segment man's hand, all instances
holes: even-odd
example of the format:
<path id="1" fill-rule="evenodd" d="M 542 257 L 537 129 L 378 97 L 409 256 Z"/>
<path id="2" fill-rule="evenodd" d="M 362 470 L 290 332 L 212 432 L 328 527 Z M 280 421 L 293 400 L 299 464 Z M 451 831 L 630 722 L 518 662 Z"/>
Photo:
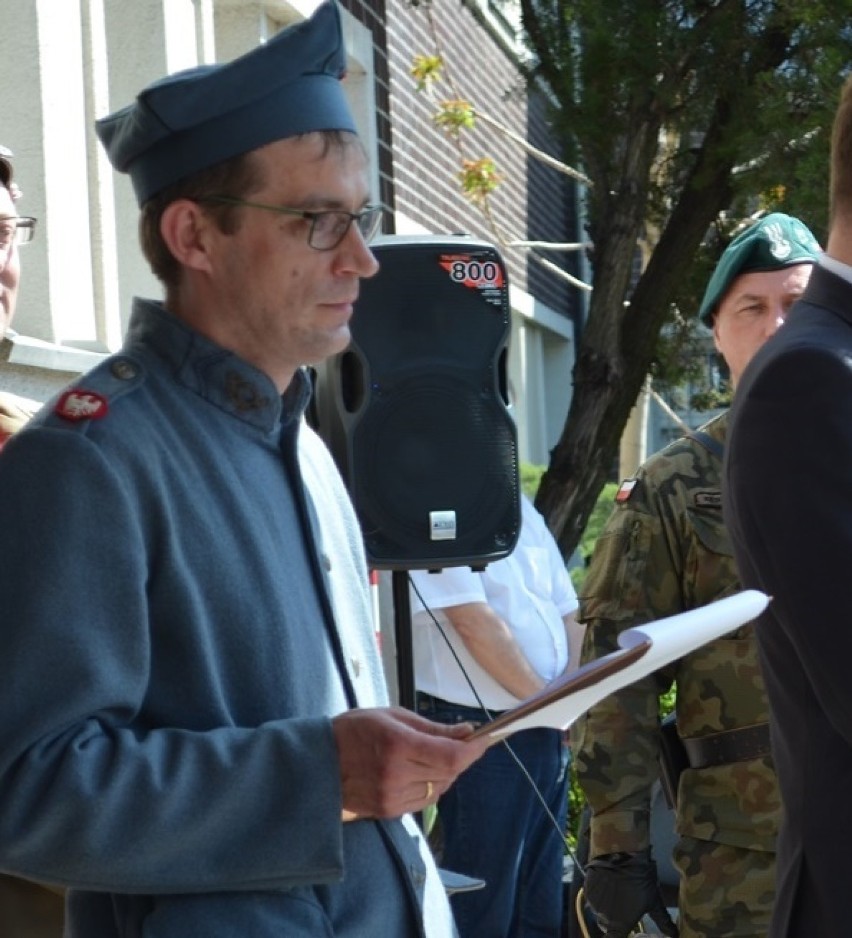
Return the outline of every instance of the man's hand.
<path id="1" fill-rule="evenodd" d="M 656 866 L 651 856 L 650 847 L 636 854 L 610 854 L 597 857 L 586 864 L 584 890 L 586 899 L 597 917 L 599 926 L 605 938 L 627 938 L 644 915 L 649 915 L 664 935 L 677 938 L 679 931 L 669 915 L 662 897 L 657 876 Z"/>
<path id="2" fill-rule="evenodd" d="M 361 817 L 388 818 L 423 809 L 427 804 L 435 802 L 460 774 L 485 752 L 490 742 L 487 738 L 465 741 L 474 729 L 470 724 L 446 725 L 433 722 L 403 708 L 356 709 L 340 714 L 331 721 L 339 756 L 344 821 Z"/>
<path id="3" fill-rule="evenodd" d="M 22 428 L 35 413 L 36 407 L 31 405 L 35 403 L 5 392 L 0 392 L 0 440 L 4 440 Z"/>

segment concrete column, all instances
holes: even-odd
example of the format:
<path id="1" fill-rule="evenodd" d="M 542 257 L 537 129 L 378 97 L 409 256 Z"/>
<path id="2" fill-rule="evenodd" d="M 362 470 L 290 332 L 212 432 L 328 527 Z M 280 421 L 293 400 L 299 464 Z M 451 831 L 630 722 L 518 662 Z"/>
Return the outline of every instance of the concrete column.
<path id="1" fill-rule="evenodd" d="M 89 0 L 90 3 L 103 3 L 103 23 L 104 43 L 108 57 L 105 76 L 108 92 L 97 117 L 131 103 L 142 88 L 169 73 L 198 65 L 215 50 L 211 49 L 212 10 L 207 0 L 134 0 L 133 4 L 112 0 Z M 139 211 L 129 179 L 112 172 L 115 255 L 118 280 L 105 286 L 116 295 L 121 319 L 119 332 L 124 333 L 133 295 L 161 298 L 162 290 L 139 251 L 138 232 Z M 109 202 L 104 202 L 101 207 L 104 217 L 110 213 Z M 107 197 L 104 186 L 99 196 Z"/>
<path id="2" fill-rule="evenodd" d="M 648 422 L 650 397 L 650 379 L 646 378 L 637 400 L 631 412 L 621 438 L 619 458 L 619 474 L 621 479 L 631 477 L 647 457 Z"/>
<path id="3" fill-rule="evenodd" d="M 0 142 L 14 152 L 15 177 L 24 193 L 18 205 L 19 213 L 37 216 L 39 225 L 36 241 L 21 250 L 22 279 L 14 328 L 33 334 L 46 342 L 55 339 L 50 307 L 48 251 L 46 235 L 45 152 L 43 136 L 42 54 L 39 44 L 39 6 L 31 2 L 13 4 L 6 0 L 4 7 L 7 23 L 0 33 L 0 56 L 4 64 L 3 73 L 4 79 L 0 84 L 0 113 L 3 117 L 0 133 Z"/>

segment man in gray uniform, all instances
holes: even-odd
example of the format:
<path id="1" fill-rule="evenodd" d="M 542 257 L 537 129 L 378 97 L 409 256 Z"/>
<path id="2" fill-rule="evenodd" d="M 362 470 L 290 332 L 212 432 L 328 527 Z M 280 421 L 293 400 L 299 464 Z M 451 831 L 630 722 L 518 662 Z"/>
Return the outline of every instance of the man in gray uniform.
<path id="1" fill-rule="evenodd" d="M 98 133 L 114 166 L 130 175 L 140 205 L 143 250 L 165 288 L 165 303 L 136 299 L 124 348 L 58 397 L 9 442 L 0 460 L 0 593 L 5 603 L 0 621 L 0 870 L 69 887 L 67 934 L 73 938 L 210 938 L 306 936 L 448 936 L 454 929 L 438 874 L 410 815 L 438 797 L 486 746 L 408 712 L 389 708 L 373 633 L 367 573 L 354 513 L 327 450 L 302 420 L 310 388 L 302 367 L 344 349 L 359 282 L 378 267 L 366 243 L 378 225 L 379 210 L 368 204 L 367 162 L 339 81 L 345 64 L 338 9 L 325 2 L 313 17 L 231 63 L 183 71 L 145 88 L 132 105 L 98 122 Z"/>

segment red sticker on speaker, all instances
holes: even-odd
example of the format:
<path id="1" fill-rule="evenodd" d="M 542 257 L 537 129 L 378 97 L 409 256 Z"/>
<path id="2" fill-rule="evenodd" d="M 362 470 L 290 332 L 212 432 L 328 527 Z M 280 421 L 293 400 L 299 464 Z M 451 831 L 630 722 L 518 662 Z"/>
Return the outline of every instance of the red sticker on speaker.
<path id="1" fill-rule="evenodd" d="M 445 254 L 440 256 L 439 262 L 441 266 L 449 275 L 451 280 L 467 288 L 477 290 L 488 302 L 502 306 L 506 279 L 502 264 L 492 256 L 479 256 L 471 254 Z"/>

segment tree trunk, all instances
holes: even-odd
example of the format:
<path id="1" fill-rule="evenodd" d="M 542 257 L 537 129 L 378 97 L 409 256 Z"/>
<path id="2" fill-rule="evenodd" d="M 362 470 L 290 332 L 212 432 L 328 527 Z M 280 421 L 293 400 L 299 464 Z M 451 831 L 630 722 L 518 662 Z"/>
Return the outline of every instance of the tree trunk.
<path id="1" fill-rule="evenodd" d="M 566 559 L 574 552 L 601 489 L 615 467 L 621 433 L 653 361 L 659 334 L 677 290 L 712 222 L 732 203 L 734 166 L 755 155 L 755 141 L 749 133 L 759 103 L 782 65 L 797 48 L 802 24 L 779 4 L 760 14 L 745 2 L 698 5 L 695 24 L 702 43 L 691 48 L 674 44 L 675 59 L 662 55 L 655 79 L 648 82 L 647 59 L 631 48 L 623 55 L 622 41 L 645 37 L 650 19 L 624 17 L 615 43 L 600 18 L 601 4 L 521 0 L 524 28 L 538 59 L 535 72 L 546 80 L 557 99 L 563 97 L 562 123 L 567 136 L 575 132 L 570 119 L 576 117 L 577 148 L 592 186 L 586 194 L 592 250 L 593 290 L 585 329 L 580 338 L 573 375 L 573 395 L 564 427 L 535 498 Z M 645 220 L 662 216 L 661 233 L 646 267 L 630 295 L 630 274 Z M 704 134 L 699 148 L 676 161 L 661 158 L 671 146 L 660 140 L 661 129 L 680 135 L 698 129 Z M 725 74 L 698 89 L 692 83 L 705 76 L 706 48 L 714 49 Z M 702 105 L 686 114 L 681 107 L 697 95 Z M 676 22 L 670 35 L 682 39 L 682 22 Z M 615 56 L 613 61 L 594 58 L 601 49 Z M 788 115 L 790 99 L 786 96 L 778 114 Z M 684 98 L 668 93 L 683 86 Z M 614 95 L 620 108 L 614 112 L 610 103 Z M 637 75 L 630 69 L 637 61 L 642 67 Z M 742 43 L 748 25 L 754 29 Z M 653 180 L 654 199 L 648 198 Z"/>
<path id="2" fill-rule="evenodd" d="M 729 161 L 710 167 L 698 160 L 692 178 L 703 178 L 701 187 L 688 185 L 675 207 L 646 268 L 635 287 L 626 316 L 622 298 L 607 290 L 608 270 L 617 268 L 618 260 L 605 254 L 620 251 L 622 258 L 632 256 L 616 238 L 610 241 L 602 257 L 597 255 L 588 328 L 581 339 L 574 371 L 574 392 L 564 428 L 542 480 L 535 500 L 566 558 L 574 552 L 603 485 L 611 475 L 616 460 L 621 433 L 644 382 L 658 336 L 679 279 L 684 274 L 709 226 L 730 200 L 729 179 L 732 167 Z M 621 325 L 615 349 L 630 349 L 630 356 L 606 354 L 599 338 L 615 321 Z M 725 124 L 723 119 L 716 129 L 721 133 Z M 600 308 L 604 298 L 609 308 Z M 635 227 L 633 244 L 640 229 Z"/>

